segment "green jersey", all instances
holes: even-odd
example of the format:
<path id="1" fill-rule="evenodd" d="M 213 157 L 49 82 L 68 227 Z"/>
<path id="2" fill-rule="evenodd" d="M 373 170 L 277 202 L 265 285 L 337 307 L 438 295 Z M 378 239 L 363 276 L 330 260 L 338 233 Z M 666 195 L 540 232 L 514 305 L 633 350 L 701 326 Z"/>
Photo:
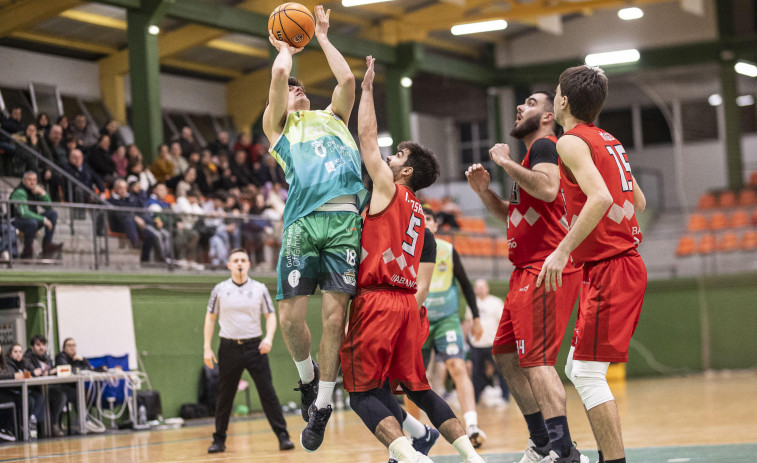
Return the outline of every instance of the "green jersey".
<path id="1" fill-rule="evenodd" d="M 366 204 L 367 194 L 362 180 L 360 156 L 355 142 L 343 121 L 337 116 L 325 110 L 292 112 L 288 116 L 281 136 L 270 151 L 284 171 L 290 188 L 283 219 L 286 228 L 299 218 L 304 217 L 329 201 L 340 196 L 353 195 L 355 211 L 360 212 Z"/>
<path id="2" fill-rule="evenodd" d="M 424 304 L 426 306 L 428 318 L 431 323 L 435 322 L 458 312 L 458 289 L 454 279 L 453 264 L 453 248 L 451 243 L 440 239 L 436 239 L 437 247 L 436 262 L 429 289 L 429 293 Z"/>

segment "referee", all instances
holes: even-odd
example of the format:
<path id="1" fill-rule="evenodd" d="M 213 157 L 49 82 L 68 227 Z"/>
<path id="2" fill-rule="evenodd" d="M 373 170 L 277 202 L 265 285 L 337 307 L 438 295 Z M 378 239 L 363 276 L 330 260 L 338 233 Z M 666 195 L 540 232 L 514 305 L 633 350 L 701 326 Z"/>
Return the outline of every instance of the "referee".
<path id="1" fill-rule="evenodd" d="M 269 292 L 263 284 L 249 278 L 250 261 L 245 249 L 238 248 L 230 251 L 227 267 L 231 272 L 231 278 L 216 285 L 210 296 L 204 326 L 204 363 L 211 369 L 216 361 L 219 367 L 219 385 L 215 419 L 216 431 L 213 435 L 213 443 L 208 449 L 208 453 L 224 452 L 227 429 L 235 395 L 243 370 L 247 369 L 256 385 L 263 409 L 271 427 L 278 438 L 280 450 L 289 450 L 295 448 L 289 437 L 279 400 L 273 387 L 271 372 L 267 354 L 271 349 L 277 322 Z M 220 343 L 217 360 L 211 347 L 211 342 L 217 317 L 220 325 Z M 262 338 L 261 313 L 266 319 L 266 336 Z"/>

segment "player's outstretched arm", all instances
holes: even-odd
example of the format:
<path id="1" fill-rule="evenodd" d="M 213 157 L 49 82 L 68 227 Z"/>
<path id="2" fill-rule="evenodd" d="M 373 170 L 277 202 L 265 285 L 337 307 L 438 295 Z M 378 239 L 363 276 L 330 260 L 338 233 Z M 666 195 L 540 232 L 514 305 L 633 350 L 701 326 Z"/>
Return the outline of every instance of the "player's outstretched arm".
<path id="1" fill-rule="evenodd" d="M 490 187 L 490 175 L 481 164 L 472 164 L 465 173 L 470 187 L 479 197 L 487 209 L 496 217 L 505 223 L 508 223 L 508 215 L 509 201 L 502 200 Z"/>
<path id="2" fill-rule="evenodd" d="M 390 168 L 382 158 L 378 144 L 377 123 L 375 112 L 373 92 L 373 82 L 375 75 L 375 59 L 368 55 L 366 59 L 367 70 L 362 83 L 362 92 L 358 115 L 358 133 L 363 160 L 367 170 L 373 182 L 373 189 L 371 201 L 371 210 L 380 211 L 390 203 L 395 191 L 394 179 Z"/>
<path id="3" fill-rule="evenodd" d="M 645 196 L 638 183 L 636 179 L 632 175 L 633 184 L 634 202 L 634 206 L 635 212 L 643 212 L 646 207 L 646 200 Z"/>
<path id="4" fill-rule="evenodd" d="M 557 290 L 561 283 L 561 273 L 567 263 L 570 254 L 592 231 L 612 204 L 613 200 L 601 175 L 592 160 L 589 146 L 581 139 L 572 135 L 564 135 L 557 143 L 558 154 L 567 168 L 572 172 L 576 182 L 587 197 L 586 202 L 574 224 L 553 253 L 548 256 L 537 279 L 537 287 L 546 279 L 546 290 L 552 289 Z"/>
<path id="5" fill-rule="evenodd" d="M 355 78 L 347 62 L 343 56 L 329 40 L 327 34 L 329 26 L 330 9 L 325 11 L 322 5 L 315 6 L 316 22 L 315 35 L 327 59 L 329 66 L 337 80 L 337 84 L 332 95 L 332 100 L 327 110 L 332 112 L 343 120 L 346 125 L 348 123 L 355 100 Z"/>
<path id="6" fill-rule="evenodd" d="M 269 40 L 274 47 L 278 50 L 278 54 L 274 61 L 272 68 L 272 75 L 268 103 L 263 116 L 263 129 L 271 144 L 275 143 L 283 128 L 283 124 L 288 110 L 289 92 L 288 80 L 290 76 L 293 61 L 292 56 L 303 49 L 294 47 L 285 42 L 277 40 L 272 33 L 269 33 Z"/>

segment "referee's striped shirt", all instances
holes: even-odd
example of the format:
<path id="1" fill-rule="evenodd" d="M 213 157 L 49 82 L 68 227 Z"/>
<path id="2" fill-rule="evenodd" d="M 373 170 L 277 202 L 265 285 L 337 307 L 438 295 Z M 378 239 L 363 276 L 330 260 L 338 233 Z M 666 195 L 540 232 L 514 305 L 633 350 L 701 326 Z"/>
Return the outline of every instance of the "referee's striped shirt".
<path id="1" fill-rule="evenodd" d="M 211 294 L 207 308 L 207 312 L 218 314 L 218 320 L 220 327 L 220 337 L 230 339 L 245 339 L 263 336 L 261 321 L 262 314 L 274 313 L 274 309 L 268 289 L 265 285 L 250 278 L 242 285 L 238 285 L 230 278 L 215 286 Z"/>

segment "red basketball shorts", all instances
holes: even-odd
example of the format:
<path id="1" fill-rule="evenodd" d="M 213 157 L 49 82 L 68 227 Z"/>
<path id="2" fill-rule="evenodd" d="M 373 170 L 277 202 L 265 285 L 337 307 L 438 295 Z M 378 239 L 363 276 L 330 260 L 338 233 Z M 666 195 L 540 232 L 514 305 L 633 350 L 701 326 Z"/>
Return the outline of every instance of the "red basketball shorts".
<path id="1" fill-rule="evenodd" d="M 359 292 L 351 304 L 348 329 L 340 354 L 342 364 L 344 387 L 348 392 L 362 392 L 382 387 L 388 377 L 394 387 L 401 383 L 410 390 L 418 391 L 430 389 L 425 373 L 421 350 L 423 344 L 428 334 L 428 323 L 423 325 L 414 295 L 406 292 L 387 290 Z"/>
<path id="2" fill-rule="evenodd" d="M 538 275 L 526 269 L 516 268 L 510 279 L 508 293 L 505 302 L 504 309 L 492 348 L 492 354 L 518 353 L 520 366 L 525 367 L 555 365 L 558 352 L 572 311 L 579 292 L 581 277 L 581 271 L 575 271 L 562 275 L 562 286 L 556 291 L 546 291 L 544 283 L 537 289 L 536 284 Z"/>
<path id="3" fill-rule="evenodd" d="M 573 356 L 575 360 L 610 362 L 627 362 L 629 343 L 638 323 L 647 283 L 647 272 L 641 256 L 634 250 L 623 255 L 596 263 L 585 263 L 584 268 L 577 322 L 572 341 L 575 350 Z"/>

